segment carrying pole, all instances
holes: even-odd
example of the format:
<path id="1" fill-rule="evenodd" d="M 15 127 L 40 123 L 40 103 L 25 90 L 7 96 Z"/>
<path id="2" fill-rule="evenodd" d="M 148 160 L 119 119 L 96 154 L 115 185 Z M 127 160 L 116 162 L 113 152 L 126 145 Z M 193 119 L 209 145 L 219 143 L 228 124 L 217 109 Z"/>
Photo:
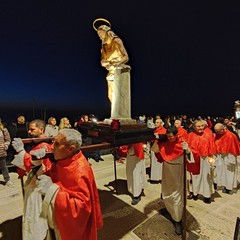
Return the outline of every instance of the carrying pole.
<path id="1" fill-rule="evenodd" d="M 182 234 L 182 239 L 185 240 L 186 240 L 186 204 L 187 200 L 186 195 L 187 191 L 186 184 L 186 164 L 187 158 L 186 154 L 187 156 L 186 150 L 184 150 L 183 167 L 183 207 L 182 224 L 183 229 Z"/>

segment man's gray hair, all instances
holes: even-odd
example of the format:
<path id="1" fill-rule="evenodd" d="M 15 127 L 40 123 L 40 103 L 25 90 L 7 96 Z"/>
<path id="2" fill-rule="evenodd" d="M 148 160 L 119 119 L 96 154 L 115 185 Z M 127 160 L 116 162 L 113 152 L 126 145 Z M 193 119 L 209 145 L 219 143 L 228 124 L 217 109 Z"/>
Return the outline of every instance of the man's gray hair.
<path id="1" fill-rule="evenodd" d="M 65 128 L 60 130 L 59 129 L 59 133 L 64 135 L 66 138 L 66 143 L 71 144 L 69 145 L 73 145 L 75 146 L 77 151 L 79 151 L 82 144 L 82 136 L 80 132 L 74 129 L 71 129 Z"/>
<path id="2" fill-rule="evenodd" d="M 201 119 L 196 119 L 195 121 L 194 119 L 193 126 L 194 128 L 198 122 L 200 122 L 204 124 L 204 121 Z"/>

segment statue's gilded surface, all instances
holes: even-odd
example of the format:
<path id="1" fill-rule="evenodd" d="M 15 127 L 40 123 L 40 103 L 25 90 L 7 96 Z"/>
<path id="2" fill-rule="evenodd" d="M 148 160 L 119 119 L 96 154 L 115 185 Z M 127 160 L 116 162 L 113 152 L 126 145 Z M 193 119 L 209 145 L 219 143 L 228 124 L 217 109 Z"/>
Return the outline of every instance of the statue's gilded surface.
<path id="1" fill-rule="evenodd" d="M 121 39 L 111 30 L 111 26 L 110 22 L 102 18 L 98 18 L 93 22 L 93 26 L 96 31 L 102 42 L 101 55 L 101 65 L 108 70 L 107 78 L 108 88 L 108 97 L 111 103 L 111 118 L 131 118 L 130 109 L 130 66 L 125 64 L 128 62 L 129 58 L 126 50 Z M 95 27 L 98 22 L 99 26 Z"/>

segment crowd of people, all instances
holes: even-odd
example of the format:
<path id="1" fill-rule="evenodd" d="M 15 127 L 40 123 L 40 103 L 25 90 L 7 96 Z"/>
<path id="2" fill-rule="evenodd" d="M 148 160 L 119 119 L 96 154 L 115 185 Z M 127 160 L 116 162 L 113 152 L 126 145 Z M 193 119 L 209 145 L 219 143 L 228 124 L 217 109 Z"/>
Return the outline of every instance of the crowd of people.
<path id="1" fill-rule="evenodd" d="M 92 139 L 82 138 L 79 128 L 83 122 L 95 121 L 95 116 L 84 115 L 71 124 L 67 117 L 60 119 L 58 126 L 56 117 L 50 117 L 46 123 L 38 118 L 28 122 L 22 114 L 17 116 L 16 123 L 5 124 L 0 121 L 0 166 L 6 186 L 11 188 L 15 186 L 11 181 L 7 166 L 7 160 L 17 167 L 17 172 L 21 178 L 27 177 L 24 187 L 23 239 L 32 239 L 33 236 L 37 236 L 41 239 L 52 236 L 56 239 L 87 239 L 97 239 L 97 231 L 103 224 L 102 220 L 100 203 L 92 169 L 87 159 L 96 156 L 96 161 L 101 161 L 100 153 L 96 151 L 91 155 L 84 155 L 80 150 L 81 144 L 93 144 Z M 179 116 L 168 116 L 163 120 L 159 114 L 153 117 L 140 116 L 136 121 L 140 123 L 145 123 L 148 128 L 154 129 L 155 139 L 144 143 L 136 143 L 112 149 L 116 159 L 122 158 L 126 159 L 126 167 L 127 187 L 132 199 L 131 205 L 135 205 L 140 202 L 146 186 L 146 175 L 145 158 L 150 157 L 151 170 L 149 177 L 149 183 L 161 183 L 162 189 L 161 197 L 166 207 L 159 212 L 169 218 L 172 222 L 178 235 L 182 234 L 182 219 L 184 192 L 183 185 L 184 160 L 186 160 L 188 181 L 187 188 L 188 199 L 196 200 L 203 200 L 204 203 L 209 204 L 213 202 L 213 192 L 221 189 L 224 194 L 232 194 L 238 186 L 237 178 L 238 168 L 237 158 L 240 154 L 239 133 L 239 123 L 234 117 L 216 118 L 189 118 L 185 115 Z M 33 138 L 39 139 L 28 144 L 24 144 L 22 139 Z M 54 160 L 48 158 L 45 154 L 52 151 Z M 36 210 L 33 215 L 32 209 Z"/>
<path id="2" fill-rule="evenodd" d="M 203 200 L 204 203 L 209 204 L 214 201 L 213 194 L 216 190 L 221 190 L 225 194 L 232 194 L 237 190 L 238 184 L 237 180 L 238 168 L 238 163 L 237 158 L 240 154 L 240 141 L 239 122 L 234 117 L 216 118 L 202 118 L 200 117 L 189 119 L 185 116 L 175 117 L 168 117 L 163 120 L 158 115 L 155 119 L 155 127 L 154 132 L 156 139 L 152 144 L 151 153 L 151 167 L 154 166 L 153 171 L 151 168 L 151 173 L 157 169 L 158 176 L 157 180 L 161 180 L 162 188 L 162 197 L 166 208 L 159 211 L 164 215 L 171 220 L 175 228 L 176 234 L 181 235 L 182 229 L 183 193 L 183 160 L 185 154 L 188 185 L 187 183 L 188 194 L 186 198 L 196 200 Z M 159 165 L 158 169 L 153 161 L 157 158 Z M 160 134 L 155 133 L 161 129 Z M 152 180 L 152 174 L 149 179 Z M 152 118 L 149 119 L 152 123 Z M 159 122 L 161 123 L 160 129 Z"/>
<path id="3" fill-rule="evenodd" d="M 169 219 L 173 224 L 177 235 L 182 234 L 182 221 L 184 190 L 183 186 L 184 158 L 186 161 L 187 187 L 187 199 L 201 200 L 205 203 L 210 204 L 214 201 L 213 194 L 216 190 L 221 190 L 225 194 L 232 194 L 237 189 L 238 185 L 237 179 L 238 167 L 237 157 L 240 155 L 240 141 L 239 122 L 234 117 L 212 118 L 208 117 L 204 118 L 199 117 L 195 118 L 189 118 L 185 115 L 181 116 L 168 116 L 162 120 L 159 114 L 154 117 L 141 116 L 136 120 L 140 123 L 146 123 L 147 127 L 154 129 L 155 140 L 146 143 L 151 146 L 146 148 L 146 144 L 132 144 L 125 147 L 125 155 L 127 159 L 126 171 L 128 191 L 132 196 L 132 205 L 138 204 L 141 199 L 145 186 L 146 173 L 145 168 L 145 159 L 147 154 L 150 158 L 150 167 L 149 182 L 153 184 L 161 183 L 162 191 L 161 197 L 166 207 L 159 212 Z"/>

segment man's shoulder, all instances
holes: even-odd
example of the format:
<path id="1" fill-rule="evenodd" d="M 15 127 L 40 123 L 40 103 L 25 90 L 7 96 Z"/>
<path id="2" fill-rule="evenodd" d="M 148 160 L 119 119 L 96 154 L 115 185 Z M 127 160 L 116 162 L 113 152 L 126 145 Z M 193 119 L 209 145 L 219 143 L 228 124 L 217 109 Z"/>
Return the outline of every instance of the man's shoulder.
<path id="1" fill-rule="evenodd" d="M 235 139 L 239 140 L 239 139 L 236 133 L 229 130 L 227 130 L 225 135 L 226 135 L 227 138 L 237 140 Z"/>
<path id="2" fill-rule="evenodd" d="M 71 173 L 71 177 L 69 176 L 71 178 L 75 178 L 79 180 L 77 181 L 83 181 L 90 182 L 94 181 L 94 176 L 93 171 L 90 164 L 86 159 L 84 156 L 79 156 L 79 154 L 78 154 L 74 156 L 73 156 L 68 164 L 68 167 L 61 168 L 61 171 L 63 171 L 66 173 Z"/>

